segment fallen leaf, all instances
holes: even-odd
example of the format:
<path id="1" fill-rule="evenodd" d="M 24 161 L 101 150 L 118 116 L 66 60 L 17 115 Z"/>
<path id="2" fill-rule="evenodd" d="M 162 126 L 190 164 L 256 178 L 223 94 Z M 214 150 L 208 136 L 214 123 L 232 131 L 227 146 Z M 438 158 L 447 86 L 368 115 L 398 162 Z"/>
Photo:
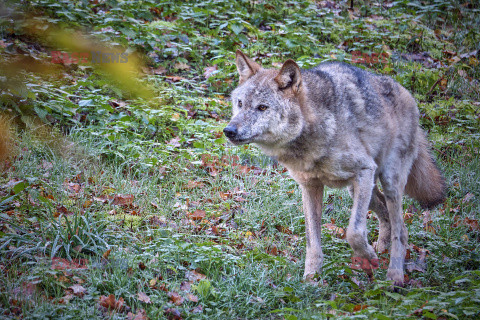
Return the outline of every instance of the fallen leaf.
<path id="1" fill-rule="evenodd" d="M 205 275 L 200 273 L 195 270 L 190 270 L 186 272 L 185 276 L 189 281 L 193 282 L 198 281 L 204 279 L 206 279 L 206 277 Z"/>
<path id="2" fill-rule="evenodd" d="M 187 299 L 192 302 L 196 302 L 195 303 L 199 301 L 198 297 L 192 294 L 188 293 L 187 295 Z"/>
<path id="3" fill-rule="evenodd" d="M 181 70 L 189 70 L 191 68 L 188 64 L 181 62 L 179 62 L 174 64 L 174 68 Z"/>
<path id="4" fill-rule="evenodd" d="M 83 269 L 87 269 L 88 261 L 87 259 L 72 259 L 72 261 L 67 260 L 67 259 L 57 257 L 53 257 L 52 260 L 51 269 L 56 270 L 70 270 Z"/>
<path id="5" fill-rule="evenodd" d="M 13 291 L 14 295 L 20 299 L 28 299 L 32 297 L 35 293 L 37 288 L 37 283 L 39 282 L 22 282 L 21 286 L 19 287 L 14 288 Z"/>
<path id="6" fill-rule="evenodd" d="M 198 209 L 193 212 L 194 213 L 188 212 L 187 211 L 187 215 L 191 220 L 198 221 L 196 220 L 201 220 L 206 217 L 206 212 L 203 210 Z"/>
<path id="7" fill-rule="evenodd" d="M 171 292 L 167 292 L 167 295 L 172 302 L 176 305 L 179 306 L 184 303 L 184 298 L 180 296 L 177 292 L 173 292 L 173 291 Z"/>
<path id="8" fill-rule="evenodd" d="M 181 316 L 181 314 L 177 309 L 173 308 L 166 308 L 164 312 L 167 318 L 167 319 L 172 320 L 183 320 L 183 318 Z"/>
<path id="9" fill-rule="evenodd" d="M 190 291 L 191 289 L 191 284 L 192 283 L 188 282 L 185 281 L 181 283 L 180 288 L 181 291 Z"/>
<path id="10" fill-rule="evenodd" d="M 67 288 L 67 290 L 71 291 L 72 294 L 79 297 L 83 297 L 87 290 L 82 286 L 78 284 L 76 284 Z"/>
<path id="11" fill-rule="evenodd" d="M 155 277 L 153 280 L 152 278 L 149 282 L 149 286 L 151 287 L 155 287 L 156 283 L 157 285 L 157 280 Z"/>
<path id="12" fill-rule="evenodd" d="M 215 71 L 217 71 L 217 65 L 213 65 L 215 66 L 205 67 L 204 70 L 204 74 L 203 74 L 206 79 L 207 79 L 212 76 Z"/>
<path id="13" fill-rule="evenodd" d="M 202 188 L 204 185 L 204 183 L 199 181 L 189 180 L 187 184 L 186 189 L 200 188 Z"/>
<path id="14" fill-rule="evenodd" d="M 129 194 L 131 195 L 116 195 L 113 200 L 112 203 L 112 205 L 118 205 L 127 206 L 132 204 L 134 200 L 134 195 Z"/>
<path id="15" fill-rule="evenodd" d="M 130 311 L 127 315 L 127 319 L 130 320 L 147 320 L 148 318 L 144 309 L 139 309 L 137 313 L 135 314 L 131 312 Z"/>
<path id="16" fill-rule="evenodd" d="M 414 217 L 413 213 L 407 212 L 404 215 L 404 222 L 410 224 L 413 222 L 413 217 Z"/>
<path id="17" fill-rule="evenodd" d="M 76 183 L 68 183 L 67 188 L 70 191 L 75 193 L 79 193 L 81 189 L 81 188 L 80 184 Z"/>
<path id="18" fill-rule="evenodd" d="M 275 227 L 279 232 L 284 233 L 290 235 L 292 235 L 292 231 L 287 228 L 287 227 L 280 225 L 276 225 Z"/>
<path id="19" fill-rule="evenodd" d="M 184 77 L 176 76 L 166 76 L 165 78 L 173 82 L 178 82 L 185 79 Z"/>
<path id="20" fill-rule="evenodd" d="M 203 306 L 201 305 L 199 305 L 190 310 L 190 312 L 194 314 L 198 313 L 202 313 L 203 311 Z"/>
<path id="21" fill-rule="evenodd" d="M 462 198 L 462 203 L 466 203 L 471 202 L 469 201 L 475 198 L 475 196 L 471 193 L 467 193 L 463 199 Z"/>
<path id="22" fill-rule="evenodd" d="M 277 256 L 278 254 L 278 250 L 276 246 L 274 244 L 271 249 L 268 250 L 268 253 L 271 255 Z"/>
<path id="23" fill-rule="evenodd" d="M 111 294 L 107 297 L 102 295 L 99 299 L 99 304 L 103 307 L 109 310 L 123 311 L 125 307 L 124 304 L 124 300 L 121 296 L 117 301 L 114 296 L 115 295 Z"/>
<path id="24" fill-rule="evenodd" d="M 103 253 L 102 258 L 107 259 L 108 259 L 109 256 L 111 252 L 111 249 L 109 249 Z"/>
<path id="25" fill-rule="evenodd" d="M 151 303 L 151 300 L 149 296 L 142 292 L 138 292 L 138 299 L 143 302 L 148 304 Z"/>
<path id="26" fill-rule="evenodd" d="M 365 309 L 368 308 L 368 305 L 355 305 L 353 309 L 353 312 L 357 312 Z"/>
<path id="27" fill-rule="evenodd" d="M 332 223 L 327 223 L 322 225 L 323 228 L 327 229 L 328 233 L 338 238 L 343 239 L 346 237 L 346 234 L 344 229 L 339 227 Z"/>
<path id="28" fill-rule="evenodd" d="M 160 66 L 154 69 L 152 69 L 150 70 L 154 73 L 152 74 L 158 75 L 162 75 L 166 73 L 167 71 L 167 69 L 163 66 L 160 65 Z"/>

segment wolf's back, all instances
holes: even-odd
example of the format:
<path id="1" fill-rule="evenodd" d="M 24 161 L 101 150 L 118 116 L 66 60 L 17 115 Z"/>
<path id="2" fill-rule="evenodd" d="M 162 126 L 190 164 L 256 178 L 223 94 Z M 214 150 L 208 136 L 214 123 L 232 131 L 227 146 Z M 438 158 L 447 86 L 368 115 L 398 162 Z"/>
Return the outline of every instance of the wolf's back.
<path id="1" fill-rule="evenodd" d="M 337 91 L 343 91 L 341 86 L 348 80 L 354 85 L 349 85 L 344 97 L 336 97 L 340 100 L 337 105 L 355 106 L 356 101 L 360 101 L 365 111 L 364 115 L 356 115 L 357 124 L 366 119 L 374 119 L 375 123 L 366 121 L 367 125 L 372 127 L 378 124 L 376 117 L 381 113 L 396 114 L 395 122 L 398 130 L 411 130 L 417 134 L 416 141 L 418 154 L 412 165 L 405 189 L 405 193 L 419 201 L 422 206 L 430 208 L 442 202 L 445 198 L 445 181 L 443 175 L 437 166 L 432 156 L 425 134 L 418 124 L 418 110 L 415 100 L 407 90 L 390 78 L 372 73 L 347 64 L 333 62 L 320 65 L 315 69 L 328 73 L 333 82 L 336 82 Z M 379 107 L 384 109 L 383 111 L 379 111 Z M 395 105 L 396 107 L 385 109 Z"/>

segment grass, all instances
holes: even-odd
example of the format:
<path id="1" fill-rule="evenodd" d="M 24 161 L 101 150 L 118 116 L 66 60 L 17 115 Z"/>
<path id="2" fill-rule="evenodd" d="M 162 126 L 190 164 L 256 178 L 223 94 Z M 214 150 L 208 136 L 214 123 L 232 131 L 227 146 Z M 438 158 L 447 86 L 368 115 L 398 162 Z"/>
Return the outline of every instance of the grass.
<path id="1" fill-rule="evenodd" d="M 0 313 L 4 318 L 75 319 L 93 318 L 128 319 L 281 319 L 369 318 L 376 319 L 477 319 L 479 314 L 480 270 L 478 213 L 480 208 L 479 135 L 478 6 L 475 2 L 437 1 L 426 4 L 415 1 L 359 3 L 349 12 L 350 1 L 319 2 L 307 1 L 269 2 L 233 1 L 176 2 L 130 1 L 86 2 L 39 0 L 10 4 L 19 15 L 14 21 L 9 10 L 0 21 L 2 65 L 0 69 L 2 124 L 9 122 L 14 142 L 9 160 L 4 161 L 0 179 Z M 386 63 L 356 63 L 361 67 L 393 77 L 413 93 L 419 103 L 422 126 L 427 130 L 439 163 L 446 175 L 449 193 L 445 204 L 426 212 L 408 198 L 403 207 L 408 228 L 410 269 L 406 286 L 401 292 L 389 292 L 384 269 L 377 269 L 373 283 L 362 273 L 351 268 L 351 250 L 343 237 L 326 227 L 321 231 L 325 263 L 317 285 L 302 282 L 306 240 L 300 190 L 284 169 L 252 146 L 230 147 L 221 134 L 230 114 L 228 95 L 237 83 L 233 52 L 238 47 L 269 67 L 292 57 L 305 68 L 323 61 L 338 60 L 355 63 L 356 51 L 372 58 L 372 53 L 385 54 Z M 51 61 L 53 50 L 68 52 L 92 49 L 126 50 L 132 58 L 132 69 L 107 70 L 93 63 L 37 65 Z M 346 190 L 325 189 L 324 223 L 346 230 L 352 202 Z M 369 238 L 372 243 L 379 232 L 375 216 L 368 218 Z M 116 71 L 130 75 L 125 82 L 111 80 Z M 71 30 L 77 30 L 76 41 L 60 42 L 61 36 L 72 37 Z M 81 47 L 83 38 L 95 39 Z"/>

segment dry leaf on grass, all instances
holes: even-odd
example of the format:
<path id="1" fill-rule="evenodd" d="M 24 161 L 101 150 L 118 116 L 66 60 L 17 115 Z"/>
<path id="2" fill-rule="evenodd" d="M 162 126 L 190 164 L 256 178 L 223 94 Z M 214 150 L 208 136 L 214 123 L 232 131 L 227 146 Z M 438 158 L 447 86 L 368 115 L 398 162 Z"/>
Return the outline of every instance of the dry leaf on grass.
<path id="1" fill-rule="evenodd" d="M 109 310 L 114 310 L 122 312 L 125 308 L 125 303 L 123 298 L 121 296 L 117 301 L 114 296 L 115 295 L 111 294 L 107 297 L 108 296 L 100 296 L 99 301 L 100 306 L 101 306 Z"/>
<path id="2" fill-rule="evenodd" d="M 187 212 L 187 216 L 192 220 L 197 221 L 197 220 L 201 220 L 206 217 L 206 212 L 203 210 L 198 209 L 193 212 Z"/>
<path id="3" fill-rule="evenodd" d="M 180 296 L 177 292 L 173 292 L 167 292 L 167 295 L 171 301 L 172 302 L 176 305 L 179 306 L 184 303 L 184 298 Z"/>
<path id="4" fill-rule="evenodd" d="M 144 309 L 139 309 L 136 314 L 129 312 L 127 315 L 127 319 L 130 320 L 147 320 L 148 318 Z"/>
<path id="5" fill-rule="evenodd" d="M 148 304 L 151 303 L 151 300 L 149 296 L 142 292 L 138 292 L 138 300 L 139 300 L 143 302 Z"/>
<path id="6" fill-rule="evenodd" d="M 87 291 L 84 287 L 78 284 L 76 284 L 67 288 L 67 291 L 71 292 L 74 295 L 79 297 L 83 297 L 84 295 Z"/>

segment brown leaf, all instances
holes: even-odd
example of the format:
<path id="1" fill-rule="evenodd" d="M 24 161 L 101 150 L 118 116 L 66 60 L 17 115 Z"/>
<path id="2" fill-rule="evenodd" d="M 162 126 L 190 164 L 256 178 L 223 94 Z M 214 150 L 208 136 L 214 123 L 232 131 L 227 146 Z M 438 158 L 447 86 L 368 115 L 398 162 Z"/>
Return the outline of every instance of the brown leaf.
<path id="1" fill-rule="evenodd" d="M 365 309 L 368 308 L 368 305 L 355 305 L 353 309 L 353 312 L 357 312 Z"/>
<path id="2" fill-rule="evenodd" d="M 195 270 L 191 270 L 186 272 L 185 276 L 188 280 L 192 282 L 197 281 L 204 279 L 206 279 L 206 277 L 205 275 L 200 273 Z"/>
<path id="3" fill-rule="evenodd" d="M 274 244 L 270 250 L 268 250 L 269 255 L 270 254 L 276 256 L 278 255 L 278 250 L 276 246 Z"/>
<path id="4" fill-rule="evenodd" d="M 83 297 L 87 290 L 82 286 L 78 284 L 74 284 L 76 285 L 73 285 L 68 288 L 67 289 L 73 293 L 73 295 L 80 297 Z"/>
<path id="5" fill-rule="evenodd" d="M 480 231 L 480 227 L 477 219 L 471 219 L 467 217 L 466 217 L 462 220 L 459 219 L 457 215 L 455 218 L 456 222 L 453 225 L 453 227 L 466 226 L 471 231 Z"/>
<path id="6" fill-rule="evenodd" d="M 88 261 L 87 259 L 72 259 L 72 261 L 67 260 L 67 259 L 56 257 L 55 256 L 52 260 L 51 268 L 54 270 L 70 270 L 83 269 L 87 269 Z"/>
<path id="7" fill-rule="evenodd" d="M 66 207 L 62 205 L 58 205 L 56 208 L 57 212 L 56 211 L 57 218 L 60 214 L 67 215 L 72 214 L 72 212 L 68 211 Z"/>
<path id="8" fill-rule="evenodd" d="M 206 212 L 203 210 L 198 209 L 194 211 L 196 212 L 190 213 L 192 212 L 187 212 L 187 216 L 192 220 L 197 221 L 197 220 L 201 220 L 206 217 Z"/>
<path id="9" fill-rule="evenodd" d="M 222 200 L 226 200 L 232 197 L 232 193 L 228 192 L 219 192 L 220 197 Z"/>
<path id="10" fill-rule="evenodd" d="M 212 76 L 213 73 L 218 69 L 217 66 L 218 65 L 213 65 L 215 66 L 205 67 L 204 70 L 204 74 L 203 74 L 206 79 L 207 79 Z"/>
<path id="11" fill-rule="evenodd" d="M 160 65 L 160 66 L 154 69 L 152 69 L 150 70 L 154 73 L 152 74 L 158 75 L 162 75 L 166 73 L 167 71 L 167 69 L 163 66 Z"/>
<path id="12" fill-rule="evenodd" d="M 199 181 L 189 180 L 187 184 L 186 189 L 190 189 L 197 188 L 197 187 L 202 188 L 204 185 L 204 183 Z"/>
<path id="13" fill-rule="evenodd" d="M 414 217 L 413 213 L 407 212 L 404 215 L 404 219 L 405 223 L 411 224 L 413 221 L 413 217 Z"/>
<path id="14" fill-rule="evenodd" d="M 80 184 L 76 183 L 68 183 L 67 188 L 70 191 L 75 193 L 79 193 L 81 189 L 81 188 Z"/>
<path id="15" fill-rule="evenodd" d="M 108 249 L 108 250 L 104 252 L 102 256 L 104 259 L 108 259 L 109 256 L 111 252 L 111 249 Z"/>
<path id="16" fill-rule="evenodd" d="M 287 227 L 280 225 L 276 225 L 275 227 L 279 232 L 291 235 L 293 234 L 291 230 L 290 231 Z"/>
<path id="17" fill-rule="evenodd" d="M 176 76 L 166 76 L 166 79 L 170 80 L 172 82 L 178 82 L 185 79 L 184 77 Z"/>
<path id="18" fill-rule="evenodd" d="M 471 193 L 467 193 L 463 199 L 462 198 L 462 203 L 466 203 L 471 202 L 469 201 L 475 198 L 475 196 Z"/>
<path id="19" fill-rule="evenodd" d="M 191 284 L 192 283 L 188 282 L 185 281 L 181 283 L 180 288 L 181 291 L 190 291 L 191 289 Z"/>
<path id="20" fill-rule="evenodd" d="M 202 313 L 203 312 L 203 308 L 202 305 L 199 305 L 190 310 L 190 312 L 194 314 L 198 313 Z"/>
<path id="21" fill-rule="evenodd" d="M 127 319 L 130 320 L 147 320 L 148 318 L 144 309 L 139 309 L 137 313 L 137 314 L 130 312 L 127 314 Z"/>
<path id="22" fill-rule="evenodd" d="M 181 70 L 189 70 L 190 68 L 191 67 L 187 64 L 182 62 L 179 62 L 174 64 L 174 68 Z"/>
<path id="23" fill-rule="evenodd" d="M 143 302 L 148 304 L 151 303 L 151 300 L 149 296 L 142 292 L 138 292 L 138 300 L 139 300 Z"/>
<path id="24" fill-rule="evenodd" d="M 116 195 L 113 200 L 112 203 L 112 205 L 118 205 L 127 206 L 132 204 L 134 200 L 134 195 L 129 194 L 131 195 Z"/>
<path id="25" fill-rule="evenodd" d="M 181 314 L 177 309 L 173 308 L 166 308 L 164 312 L 167 318 L 167 319 L 172 320 L 183 320 L 183 318 L 181 316 Z"/>
<path id="26" fill-rule="evenodd" d="M 171 291 L 173 292 L 167 292 L 167 295 L 170 299 L 175 305 L 179 306 L 184 303 L 184 298 L 180 296 L 177 292 Z"/>
<path id="27" fill-rule="evenodd" d="M 343 239 L 345 238 L 346 234 L 344 229 L 339 227 L 332 223 L 327 223 L 322 225 L 323 228 L 327 229 L 330 234 L 338 238 Z"/>
<path id="28" fill-rule="evenodd" d="M 188 293 L 187 294 L 187 299 L 192 302 L 196 302 L 195 303 L 199 301 L 198 297 L 192 294 Z"/>
<path id="29" fill-rule="evenodd" d="M 123 311 L 125 307 L 124 304 L 124 300 L 121 296 L 117 301 L 114 296 L 115 295 L 111 294 L 107 297 L 102 295 L 99 299 L 99 304 L 103 307 L 109 310 L 112 310 Z"/>
<path id="30" fill-rule="evenodd" d="M 27 299 L 31 297 L 35 294 L 37 287 L 38 280 L 34 282 L 22 282 L 21 286 L 19 287 L 14 288 L 13 291 L 14 295 L 18 297 L 20 299 Z"/>

